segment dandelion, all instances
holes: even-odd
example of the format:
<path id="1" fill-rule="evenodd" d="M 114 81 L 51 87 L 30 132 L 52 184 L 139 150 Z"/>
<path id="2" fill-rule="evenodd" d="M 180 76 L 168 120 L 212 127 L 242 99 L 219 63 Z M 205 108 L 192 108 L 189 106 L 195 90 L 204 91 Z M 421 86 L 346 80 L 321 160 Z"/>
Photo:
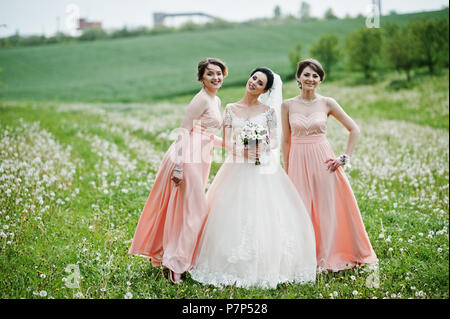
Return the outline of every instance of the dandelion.
<path id="1" fill-rule="evenodd" d="M 39 292 L 39 295 L 42 297 L 46 297 L 47 296 L 47 292 L 44 290 L 43 290 Z"/>
<path id="2" fill-rule="evenodd" d="M 437 249 L 438 253 L 440 253 L 444 250 L 440 247 Z"/>
<path id="3" fill-rule="evenodd" d="M 416 298 L 417 297 L 422 297 L 426 294 L 421 290 L 415 293 Z"/>
<path id="4" fill-rule="evenodd" d="M 352 293 L 354 296 L 358 295 L 358 291 L 356 290 L 355 289 Z"/>
<path id="5" fill-rule="evenodd" d="M 132 299 L 133 296 L 131 292 L 127 292 L 124 297 L 126 299 Z"/>
<path id="6" fill-rule="evenodd" d="M 85 296 L 81 293 L 83 292 L 78 292 L 73 296 L 76 298 L 82 298 Z"/>

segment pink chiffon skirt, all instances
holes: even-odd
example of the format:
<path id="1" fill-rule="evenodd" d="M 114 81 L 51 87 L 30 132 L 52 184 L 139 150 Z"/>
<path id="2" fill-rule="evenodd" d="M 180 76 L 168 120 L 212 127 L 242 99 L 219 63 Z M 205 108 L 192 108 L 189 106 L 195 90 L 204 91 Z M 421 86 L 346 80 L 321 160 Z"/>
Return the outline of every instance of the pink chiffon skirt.
<path id="1" fill-rule="evenodd" d="M 150 258 L 154 266 L 164 266 L 177 273 L 182 273 L 191 268 L 196 248 L 207 214 L 207 209 L 205 189 L 210 169 L 213 146 L 212 136 L 191 131 L 189 146 L 184 154 L 185 160 L 183 167 L 183 181 L 181 185 L 177 186 L 171 181 L 172 171 L 174 167 L 175 141 L 170 147 L 162 161 L 152 189 L 140 217 L 131 246 L 128 253 Z M 197 157 L 199 150 L 205 154 L 201 160 Z"/>
<path id="2" fill-rule="evenodd" d="M 330 158 L 335 158 L 333 151 L 325 135 L 314 135 L 301 137 L 291 136 L 291 146 L 289 156 L 289 163 L 288 174 L 298 191 L 311 217 L 315 232 L 317 263 L 318 267 L 334 271 L 347 269 L 357 265 L 376 263 L 378 260 L 367 235 L 357 203 L 349 182 L 341 166 L 334 172 L 329 172 L 324 161 Z"/>

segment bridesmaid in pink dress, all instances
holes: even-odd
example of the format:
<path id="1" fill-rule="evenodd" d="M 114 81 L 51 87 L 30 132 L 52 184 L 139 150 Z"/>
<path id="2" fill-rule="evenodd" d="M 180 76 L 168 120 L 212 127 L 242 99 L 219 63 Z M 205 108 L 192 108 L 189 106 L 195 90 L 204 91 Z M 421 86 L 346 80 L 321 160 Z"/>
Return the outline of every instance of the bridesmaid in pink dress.
<path id="1" fill-rule="evenodd" d="M 285 100 L 282 105 L 282 116 L 283 138 L 282 146 L 284 165 L 286 171 L 296 187 L 312 219 L 316 237 L 316 244 L 317 264 L 319 268 L 335 271 L 351 268 L 356 265 L 376 263 L 378 260 L 367 235 L 355 197 L 342 167 L 350 158 L 360 134 L 359 128 L 334 99 L 318 95 L 316 89 L 325 76 L 324 71 L 319 62 L 313 59 L 307 59 L 299 63 L 297 71 L 297 78 L 301 91 L 301 95 Z M 334 116 L 350 133 L 345 153 L 336 158 L 326 137 L 327 119 L 329 115 Z"/>
<path id="2" fill-rule="evenodd" d="M 198 80 L 203 83 L 203 87 L 196 95 L 190 103 L 184 116 L 177 141 L 172 144 L 162 160 L 154 184 L 139 220 L 130 249 L 129 254 L 137 255 L 149 258 L 154 266 L 163 266 L 169 268 L 169 279 L 175 283 L 181 282 L 181 275 L 191 268 L 196 247 L 207 213 L 205 189 L 210 169 L 213 150 L 213 146 L 222 146 L 222 139 L 214 135 L 222 127 L 221 108 L 221 101 L 215 94 L 221 86 L 224 78 L 227 74 L 227 67 L 221 60 L 213 58 L 206 58 L 198 64 Z"/>

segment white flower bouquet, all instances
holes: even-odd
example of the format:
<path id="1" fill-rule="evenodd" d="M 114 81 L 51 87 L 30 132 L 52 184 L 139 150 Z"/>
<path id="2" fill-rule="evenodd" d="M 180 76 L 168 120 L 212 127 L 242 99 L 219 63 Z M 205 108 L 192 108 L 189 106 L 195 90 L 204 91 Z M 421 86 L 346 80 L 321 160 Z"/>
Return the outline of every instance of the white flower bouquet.
<path id="1" fill-rule="evenodd" d="M 255 165 L 261 165 L 258 155 L 258 145 L 263 145 L 267 147 L 270 143 L 270 137 L 267 129 L 263 126 L 247 121 L 245 126 L 242 129 L 239 136 L 240 141 L 246 148 L 250 145 L 256 145 L 256 160 Z"/>

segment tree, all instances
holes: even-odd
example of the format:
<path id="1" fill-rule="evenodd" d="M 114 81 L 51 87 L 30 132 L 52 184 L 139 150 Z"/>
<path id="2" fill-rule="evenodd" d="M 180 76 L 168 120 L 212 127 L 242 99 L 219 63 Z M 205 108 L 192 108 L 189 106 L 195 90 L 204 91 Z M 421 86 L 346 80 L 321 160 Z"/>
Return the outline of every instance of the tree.
<path id="1" fill-rule="evenodd" d="M 312 19 L 310 14 L 311 8 L 309 4 L 307 2 L 303 1 L 302 0 L 300 7 L 299 13 L 299 17 L 301 22 L 306 22 Z"/>
<path id="2" fill-rule="evenodd" d="M 189 20 L 184 23 L 178 28 L 181 31 L 194 31 L 200 28 L 200 26 L 192 21 L 193 20 Z"/>
<path id="3" fill-rule="evenodd" d="M 345 45 L 348 55 L 351 69 L 362 71 L 366 79 L 372 78 L 372 73 L 375 69 L 380 55 L 382 40 L 380 29 L 376 28 L 363 28 L 349 33 L 346 38 Z"/>
<path id="4" fill-rule="evenodd" d="M 335 15 L 334 14 L 332 8 L 328 8 L 325 13 L 324 18 L 327 20 L 332 20 L 337 19 L 339 18 Z"/>
<path id="5" fill-rule="evenodd" d="M 449 27 L 448 20 L 444 19 L 438 20 L 421 19 L 409 22 L 407 27 L 410 28 L 412 35 L 412 40 L 416 45 L 415 49 L 416 51 L 419 65 L 427 66 L 430 74 L 432 74 L 437 64 L 444 59 L 448 59 L 448 51 Z"/>
<path id="6" fill-rule="evenodd" d="M 86 29 L 83 33 L 79 38 L 80 41 L 93 41 L 95 40 L 104 39 L 108 37 L 108 35 L 104 30 L 95 28 L 90 28 L 92 29 Z"/>
<path id="7" fill-rule="evenodd" d="M 339 61 L 340 57 L 340 51 L 338 47 L 339 39 L 335 34 L 323 34 L 317 42 L 313 43 L 312 48 L 311 46 L 310 52 L 313 57 L 318 60 L 323 64 L 325 71 L 329 76 L 334 65 Z"/>
<path id="8" fill-rule="evenodd" d="M 298 63 L 301 59 L 302 44 L 299 41 L 295 47 L 294 49 L 290 51 L 288 55 L 292 69 L 296 72 Z"/>
<path id="9" fill-rule="evenodd" d="M 415 49 L 415 45 L 410 27 L 406 27 L 401 30 L 398 25 L 387 25 L 384 27 L 385 33 L 385 38 L 383 44 L 383 54 L 386 58 L 386 59 L 396 70 L 406 72 L 407 80 L 410 81 L 410 73 L 418 61 Z"/>
<path id="10" fill-rule="evenodd" d="M 277 5 L 276 7 L 275 5 L 274 12 L 274 18 L 279 19 L 281 16 L 281 9 L 279 5 Z"/>

